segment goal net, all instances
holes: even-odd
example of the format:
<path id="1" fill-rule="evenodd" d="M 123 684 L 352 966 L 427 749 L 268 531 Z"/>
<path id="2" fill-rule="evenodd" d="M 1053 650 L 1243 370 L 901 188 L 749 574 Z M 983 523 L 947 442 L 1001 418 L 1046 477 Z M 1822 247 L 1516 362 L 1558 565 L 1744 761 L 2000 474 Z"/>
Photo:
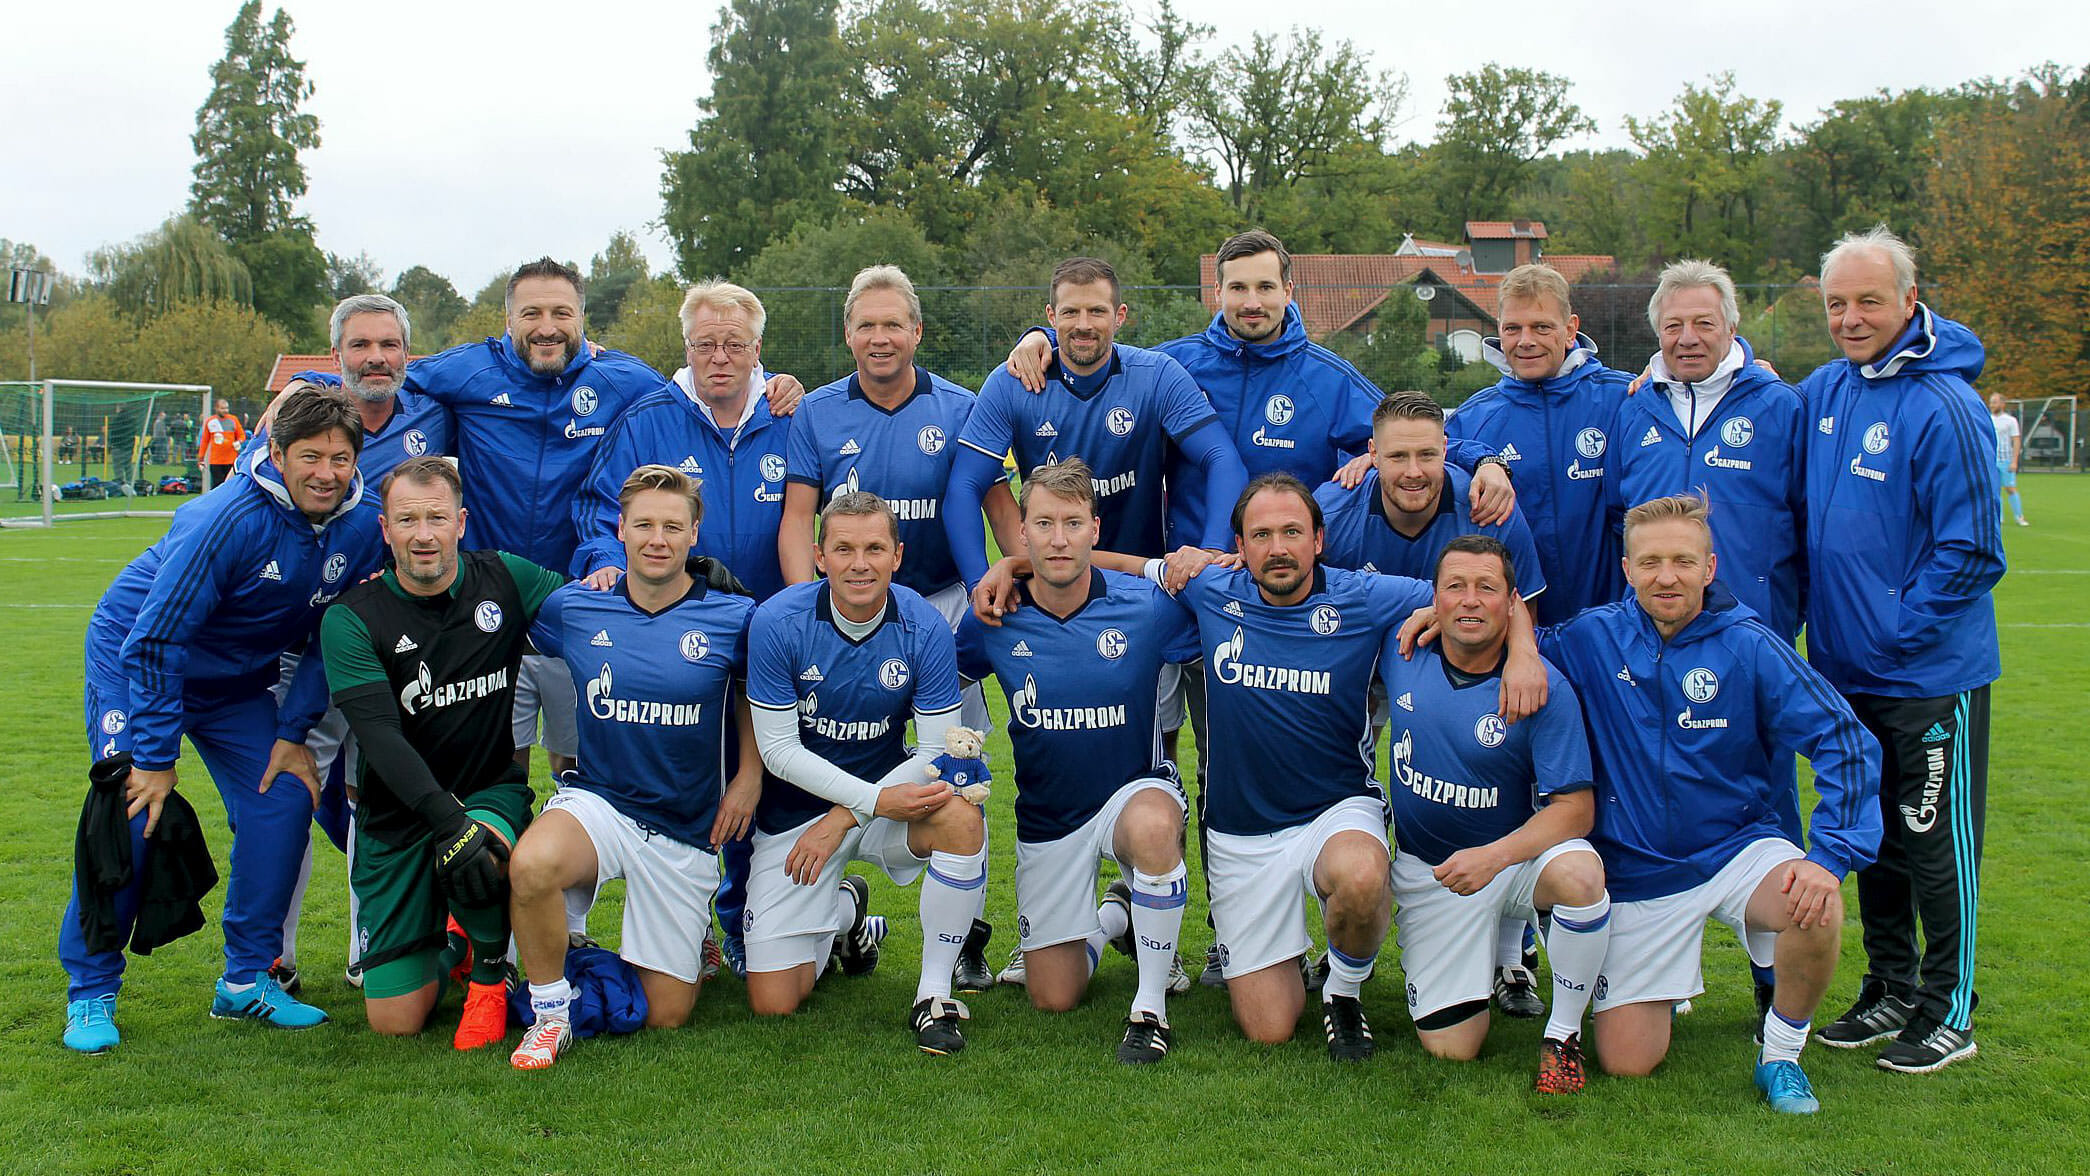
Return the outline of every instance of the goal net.
<path id="1" fill-rule="evenodd" d="M 182 495 L 203 492 L 205 473 L 198 464 L 198 440 L 211 408 L 211 390 L 208 386 L 73 380 L 0 383 L 0 500 L 0 525 L 49 525 L 59 520 L 170 514 Z"/>

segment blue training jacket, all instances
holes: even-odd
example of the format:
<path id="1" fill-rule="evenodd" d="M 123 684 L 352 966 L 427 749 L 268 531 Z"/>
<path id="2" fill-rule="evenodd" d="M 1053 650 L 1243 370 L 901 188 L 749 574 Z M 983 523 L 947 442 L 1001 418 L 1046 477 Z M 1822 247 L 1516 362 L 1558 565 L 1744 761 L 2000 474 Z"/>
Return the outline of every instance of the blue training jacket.
<path id="1" fill-rule="evenodd" d="M 1812 420 L 1806 432 L 1807 555 L 1810 579 L 1807 609 L 1809 658 L 1824 677 L 1844 692 L 1915 698 L 1943 697 L 1986 684 L 2001 675 L 1991 590 L 2005 571 L 1993 435 L 1987 410 L 1971 385 L 1984 367 L 1985 349 L 1971 330 L 1918 304 L 1912 322 L 1880 362 L 1860 365 L 1839 359 L 1813 372 L 1800 387 Z"/>
<path id="2" fill-rule="evenodd" d="M 1705 490 L 1712 505 L 1710 519 L 1720 580 L 1771 629 L 1790 643 L 1801 624 L 1804 590 L 1803 539 L 1806 513 L 1803 495 L 1804 433 L 1812 426 L 1797 390 L 1757 365 L 1746 341 L 1738 339 L 1743 365 L 1697 436 L 1688 436 L 1668 396 L 1652 383 L 1624 401 L 1611 437 L 1617 457 L 1606 478 L 1611 529 L 1618 534 L 1628 508 L 1656 498 Z"/>
<path id="3" fill-rule="evenodd" d="M 1616 601 L 1622 589 L 1616 541 L 1607 522 L 1606 476 L 1614 462 L 1618 439 L 1610 436 L 1630 375 L 1607 368 L 1595 359 L 1596 344 L 1579 335 L 1566 372 L 1533 384 L 1510 375 L 1497 338 L 1485 340 L 1486 355 L 1504 374 L 1503 380 L 1468 399 L 1446 421 L 1447 437 L 1483 441 L 1509 463 L 1519 506 L 1531 528 L 1548 589 L 1533 605 L 1539 624 L 1560 623 L 1584 608 Z"/>
<path id="4" fill-rule="evenodd" d="M 571 564 L 578 541 L 573 520 L 573 500 L 608 425 L 637 399 L 662 387 L 663 377 L 637 358 L 613 350 L 590 355 L 585 343 L 561 374 L 540 377 L 516 354 L 509 338 L 499 337 L 458 346 L 409 365 L 405 387 L 449 409 L 475 547 L 507 551 L 554 570 Z"/>
<path id="5" fill-rule="evenodd" d="M 1570 680 L 1582 704 L 1596 767 L 1598 810 L 1590 839 L 1602 859 L 1613 900 L 1635 901 L 1677 893 L 1704 883 L 1752 841 L 1778 835 L 1808 847 L 1807 857 L 1840 878 L 1874 860 L 1883 829 L 1879 801 L 1880 748 L 1843 699 L 1780 638 L 1715 580 L 1706 593 L 1706 609 L 1666 643 L 1637 601 L 1616 602 L 1583 612 L 1565 624 L 1540 631 L 1540 652 Z M 1819 799 L 1804 841 L 1798 828 L 1789 757 L 1796 752 L 1810 758 Z"/>
<path id="6" fill-rule="evenodd" d="M 784 585 L 778 554 L 790 421 L 771 416 L 758 371 L 753 383 L 751 412 L 732 436 L 722 432 L 700 408 L 684 383 L 685 368 L 670 385 L 642 398 L 615 419 L 571 505 L 573 524 L 583 539 L 569 566 L 576 579 L 606 566 L 625 567 L 625 550 L 616 536 L 619 490 L 634 469 L 649 462 L 673 466 L 700 481 L 703 507 L 694 553 L 719 559 L 744 583 L 754 600 L 766 600 Z"/>
<path id="7" fill-rule="evenodd" d="M 248 458 L 246 474 L 179 508 L 167 533 L 123 569 L 99 602 L 87 629 L 88 657 L 100 664 L 120 664 L 129 685 L 132 750 L 137 766 L 151 770 L 171 769 L 179 758 L 185 709 L 266 692 L 279 679 L 281 655 L 304 642 L 307 652 L 280 709 L 276 738 L 301 742 L 328 705 L 323 665 L 316 636 L 320 615 L 334 598 L 382 565 L 378 504 L 358 473 L 340 505 L 317 525 L 293 505 L 277 468 L 265 451 Z"/>

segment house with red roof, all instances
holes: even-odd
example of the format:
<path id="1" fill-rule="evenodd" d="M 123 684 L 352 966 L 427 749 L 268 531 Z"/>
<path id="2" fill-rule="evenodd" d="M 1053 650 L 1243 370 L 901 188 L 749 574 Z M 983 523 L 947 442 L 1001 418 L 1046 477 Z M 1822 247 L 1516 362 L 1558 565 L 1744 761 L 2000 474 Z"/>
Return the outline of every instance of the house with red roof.
<path id="1" fill-rule="evenodd" d="M 267 378 L 265 390 L 267 399 L 271 399 L 283 390 L 297 373 L 308 370 L 313 370 L 338 376 L 339 368 L 331 352 L 316 355 L 278 354 Z M 409 360 L 426 358 L 415 354 Z"/>
<path id="2" fill-rule="evenodd" d="M 1370 335 L 1380 310 L 1391 297 L 1414 297 L 1430 306 L 1429 339 L 1433 345 L 1450 348 L 1469 363 L 1480 359 L 1481 340 L 1497 328 L 1497 291 L 1503 276 L 1516 266 L 1541 261 L 1557 270 L 1572 284 L 1594 274 L 1616 271 L 1616 259 L 1610 255 L 1548 254 L 1543 250 L 1548 234 L 1543 221 L 1467 221 L 1464 244 L 1430 241 L 1406 233 L 1397 251 L 1387 254 L 1294 255 L 1291 260 L 1296 302 L 1309 336 L 1319 342 L 1344 332 Z M 1208 308 L 1217 311 L 1216 254 L 1201 258 L 1201 279 Z"/>

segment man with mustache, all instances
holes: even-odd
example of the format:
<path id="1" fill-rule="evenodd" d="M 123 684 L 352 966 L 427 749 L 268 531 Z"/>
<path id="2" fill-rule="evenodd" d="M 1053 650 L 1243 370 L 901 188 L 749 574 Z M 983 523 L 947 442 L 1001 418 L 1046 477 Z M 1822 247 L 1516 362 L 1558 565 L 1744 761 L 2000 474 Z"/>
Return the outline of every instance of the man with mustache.
<path id="1" fill-rule="evenodd" d="M 579 541 L 571 509 L 601 436 L 626 407 L 663 385 L 660 375 L 635 357 L 586 345 L 583 281 L 578 271 L 546 256 L 517 268 L 506 286 L 506 335 L 455 347 L 413 366 L 405 386 L 448 410 L 456 426 L 456 451 L 478 542 L 558 571 L 570 567 Z M 527 764 L 528 748 L 537 742 L 540 714 L 554 773 L 572 767 L 577 752 L 572 681 L 555 659 L 527 656 L 515 692 L 514 739 L 520 761 Z"/>

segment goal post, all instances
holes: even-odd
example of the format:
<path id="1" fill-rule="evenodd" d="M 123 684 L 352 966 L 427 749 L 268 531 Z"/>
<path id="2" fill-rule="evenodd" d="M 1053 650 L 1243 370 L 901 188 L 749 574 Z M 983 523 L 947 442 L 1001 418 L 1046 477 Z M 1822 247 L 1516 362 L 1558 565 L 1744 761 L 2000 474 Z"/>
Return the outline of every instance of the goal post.
<path id="1" fill-rule="evenodd" d="M 211 410 L 213 388 L 204 385 L 117 381 L 51 379 L 0 384 L 0 447 L 13 465 L 12 495 L 0 495 L 0 526 L 49 526 L 66 519 L 170 516 L 177 500 L 146 508 L 137 500 L 158 497 L 163 489 L 196 494 L 204 490 L 195 446 Z"/>

